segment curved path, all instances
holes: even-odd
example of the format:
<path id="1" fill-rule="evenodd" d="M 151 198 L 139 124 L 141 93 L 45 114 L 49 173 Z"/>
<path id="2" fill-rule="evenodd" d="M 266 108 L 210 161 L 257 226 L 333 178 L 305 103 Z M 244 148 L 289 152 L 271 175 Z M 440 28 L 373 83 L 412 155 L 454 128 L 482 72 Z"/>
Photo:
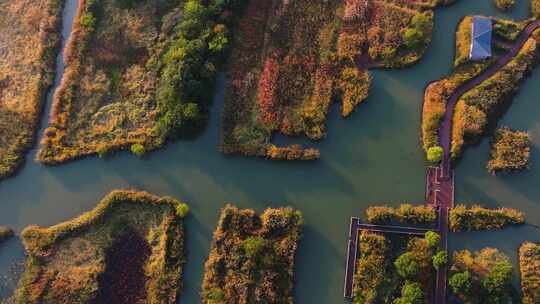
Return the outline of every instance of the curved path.
<path id="1" fill-rule="evenodd" d="M 452 93 L 447 102 L 444 116 L 439 129 L 439 142 L 444 151 L 443 161 L 441 162 L 441 166 L 443 177 L 447 178 L 450 177 L 450 167 L 451 159 L 450 154 L 451 142 L 452 120 L 455 107 L 460 97 L 464 94 L 495 74 L 499 70 L 511 61 L 519 52 L 525 43 L 534 31 L 540 27 L 540 18 L 528 24 L 517 39 L 513 44 L 509 52 L 497 59 L 494 64 L 491 65 L 479 75 L 471 79 L 460 86 Z"/>
<path id="2" fill-rule="evenodd" d="M 428 203 L 440 207 L 439 220 L 442 245 L 442 249 L 447 250 L 448 220 L 448 214 L 454 203 L 453 194 L 454 189 L 453 174 L 451 167 L 451 143 L 452 121 L 455 107 L 460 97 L 464 94 L 492 76 L 512 60 L 519 52 L 534 31 L 540 27 L 540 18 L 528 24 L 517 39 L 511 46 L 510 51 L 496 60 L 496 61 L 480 74 L 461 85 L 451 94 L 446 104 L 445 114 L 441 123 L 438 134 L 439 142 L 444 151 L 443 159 L 438 168 L 434 168 L 428 171 L 428 182 L 427 186 L 428 198 Z M 437 273 L 435 300 L 435 304 L 446 304 L 446 297 L 447 272 L 446 268 L 441 268 Z"/>

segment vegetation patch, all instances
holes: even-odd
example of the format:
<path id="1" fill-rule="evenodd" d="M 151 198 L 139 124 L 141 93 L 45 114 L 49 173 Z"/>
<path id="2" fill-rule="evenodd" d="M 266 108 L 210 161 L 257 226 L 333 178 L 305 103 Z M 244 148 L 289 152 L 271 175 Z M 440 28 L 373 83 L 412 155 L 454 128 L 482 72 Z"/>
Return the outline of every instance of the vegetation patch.
<path id="1" fill-rule="evenodd" d="M 455 107 L 452 126 L 451 154 L 454 159 L 460 156 L 465 145 L 478 143 L 491 127 L 495 125 L 499 118 L 509 106 L 514 93 L 527 74 L 538 64 L 537 44 L 539 40 L 540 31 L 536 31 L 526 42 L 518 54 L 506 65 L 489 78 L 460 97 Z M 444 117 L 447 100 L 458 87 L 477 76 L 489 66 L 501 54 L 495 50 L 493 58 L 480 62 L 469 62 L 466 47 L 470 38 L 469 28 L 470 18 L 465 17 L 458 28 L 456 47 L 455 70 L 449 77 L 431 83 L 425 90 L 422 121 L 422 135 L 423 147 L 427 154 L 431 147 L 439 145 L 438 132 L 442 118 Z M 526 24 L 525 22 L 518 23 L 504 20 L 493 19 L 495 38 L 506 40 L 516 39 Z"/>
<path id="2" fill-rule="evenodd" d="M 23 0 L 7 1 L 0 1 L 0 66 L 0 179 L 14 173 L 23 162 L 25 152 L 32 146 L 38 124 L 42 106 L 47 90 L 52 83 L 54 75 L 54 66 L 57 48 L 60 41 L 60 32 L 63 0 Z"/>
<path id="3" fill-rule="evenodd" d="M 521 287 L 523 295 L 522 304 L 531 304 L 540 303 L 540 244 L 537 244 L 529 242 L 525 242 L 519 249 L 519 261 L 521 277 Z"/>
<path id="4" fill-rule="evenodd" d="M 464 205 L 459 205 L 450 210 L 449 218 L 450 220 L 450 229 L 455 232 L 468 231 L 502 229 L 507 226 L 524 224 L 525 221 L 523 213 L 515 209 L 508 208 L 490 209 L 484 208 L 477 205 L 468 208 Z"/>
<path id="5" fill-rule="evenodd" d="M 468 250 L 458 251 L 454 253 L 453 260 L 453 264 L 450 271 L 449 286 L 452 293 L 465 303 L 491 304 L 496 303 L 516 303 L 512 296 L 514 293 L 512 285 L 513 271 L 512 265 L 507 257 L 496 249 L 492 248 L 486 248 L 478 252 L 472 253 Z"/>
<path id="6" fill-rule="evenodd" d="M 503 11 L 507 11 L 514 7 L 515 3 L 515 0 L 493 0 L 495 5 L 499 10 Z"/>
<path id="7" fill-rule="evenodd" d="M 303 218 L 300 212 L 290 208 L 268 209 L 259 217 L 253 210 L 240 210 L 229 205 L 223 209 L 215 233 L 209 258 L 205 266 L 205 273 L 202 288 L 202 303 L 293 303 L 293 277 L 294 259 L 301 233 Z"/>
<path id="8" fill-rule="evenodd" d="M 301 0 L 297 1 L 251 1 L 237 28 L 231 60 L 228 71 L 224 110 L 222 116 L 221 151 L 228 154 L 240 154 L 278 159 L 292 159 L 311 160 L 319 157 L 318 151 L 311 149 L 285 156 L 280 152 L 289 148 L 274 147 L 271 143 L 274 134 L 279 133 L 291 136 L 304 135 L 313 140 L 322 139 L 326 133 L 325 121 L 331 104 L 337 101 L 342 103 L 341 112 L 343 117 L 349 116 L 368 96 L 371 80 L 367 71 L 369 67 L 397 68 L 413 64 L 421 58 L 430 42 L 433 28 L 433 8 L 446 2 L 429 0 L 413 1 L 377 0 L 373 1 L 353 0 L 349 1 L 333 0 L 326 1 Z M 295 146 L 295 151 L 303 148 Z"/>
<path id="9" fill-rule="evenodd" d="M 114 191 L 102 200 L 95 209 L 67 222 L 47 228 L 32 226 L 26 228 L 21 236 L 28 255 L 25 271 L 20 281 L 16 296 L 18 303 L 176 303 L 182 283 L 183 266 L 185 262 L 183 218 L 187 205 L 168 197 L 157 197 L 144 192 Z"/>
<path id="10" fill-rule="evenodd" d="M 14 236 L 14 232 L 11 228 L 3 226 L 0 226 L 0 244 L 6 240 Z"/>
<path id="11" fill-rule="evenodd" d="M 434 258 L 439 251 L 438 247 L 440 236 L 435 233 L 431 233 L 424 238 L 377 234 L 363 230 L 359 237 L 359 257 L 355 277 L 354 296 L 353 303 L 427 303 L 434 284 L 435 264 L 440 265 L 441 261 L 434 263 Z"/>
<path id="12" fill-rule="evenodd" d="M 107 155 L 111 151 L 130 148 L 137 155 L 160 147 L 169 139 L 194 136 L 204 127 L 216 77 L 227 51 L 231 33 L 229 29 L 244 0 L 226 1 L 211 0 L 161 1 L 157 0 L 139 1 L 115 0 L 86 0 L 81 2 L 70 41 L 65 55 L 66 69 L 63 81 L 55 95 L 50 127 L 46 131 L 38 158 L 45 163 L 54 164 L 91 154 Z"/>
<path id="13" fill-rule="evenodd" d="M 432 225 L 436 223 L 437 217 L 437 213 L 434 207 L 423 205 L 402 204 L 399 208 L 394 208 L 382 206 L 377 206 L 366 208 L 366 219 L 368 223 L 381 225 L 396 224 L 396 223 L 403 224 L 413 224 Z"/>
<path id="14" fill-rule="evenodd" d="M 501 171 L 509 172 L 522 170 L 528 168 L 530 152 L 530 136 L 527 132 L 519 131 L 513 131 L 507 128 L 501 128 L 496 131 L 492 145 L 491 154 L 491 158 L 487 165 L 488 172 L 495 173 Z"/>

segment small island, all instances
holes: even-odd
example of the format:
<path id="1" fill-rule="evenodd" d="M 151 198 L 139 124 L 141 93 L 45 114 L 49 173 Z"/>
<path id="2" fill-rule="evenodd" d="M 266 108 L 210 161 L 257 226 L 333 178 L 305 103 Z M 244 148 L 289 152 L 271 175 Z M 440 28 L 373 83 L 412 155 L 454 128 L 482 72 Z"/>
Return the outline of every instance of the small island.
<path id="1" fill-rule="evenodd" d="M 62 82 L 56 91 L 49 126 L 45 132 L 38 158 L 44 164 L 57 164 L 89 155 L 105 156 L 116 150 L 126 149 L 139 156 L 162 146 L 169 140 L 196 136 L 205 125 L 217 73 L 224 60 L 231 34 L 230 28 L 244 1 L 192 1 L 82 0 L 75 18 L 73 31 L 65 51 L 66 70 Z"/>
<path id="2" fill-rule="evenodd" d="M 519 131 L 514 131 L 508 128 L 504 127 L 497 130 L 492 143 L 491 158 L 487 164 L 487 168 L 489 172 L 494 174 L 498 172 L 509 172 L 520 171 L 528 168 L 530 155 L 530 147 L 531 143 L 530 136 L 527 132 Z"/>
<path id="3" fill-rule="evenodd" d="M 294 260 L 300 237 L 303 223 L 303 218 L 300 212 L 290 208 L 268 209 L 260 216 L 256 214 L 254 210 L 247 209 L 243 210 L 227 205 L 222 211 L 214 236 L 210 254 L 205 266 L 204 280 L 202 286 L 202 303 L 206 304 L 221 303 L 294 303 L 293 294 Z"/>
<path id="4" fill-rule="evenodd" d="M 47 228 L 32 226 L 25 228 L 21 235 L 28 256 L 25 270 L 20 281 L 16 296 L 18 303 L 36 304 L 107 303 L 125 304 L 154 303 L 176 303 L 182 283 L 183 266 L 185 262 L 183 219 L 188 211 L 188 206 L 170 197 L 158 197 L 145 192 L 123 191 L 114 191 L 105 197 L 95 209 L 69 221 Z"/>
<path id="5" fill-rule="evenodd" d="M 450 229 L 454 232 L 473 231 L 486 230 L 503 229 L 508 226 L 520 225 L 525 223 L 525 218 L 523 213 L 518 210 L 510 208 L 506 208 L 490 209 L 475 205 L 468 207 L 464 205 L 458 205 L 450 211 L 449 215 Z"/>
<path id="6" fill-rule="evenodd" d="M 540 303 L 540 244 L 536 243 L 526 242 L 522 244 L 519 250 L 519 261 L 521 276 L 521 285 L 523 296 L 523 304 L 533 304 Z"/>
<path id="7" fill-rule="evenodd" d="M 352 297 L 353 303 L 426 303 L 430 298 L 435 285 L 435 274 L 439 268 L 444 267 L 447 262 L 447 252 L 440 247 L 442 237 L 436 232 L 430 229 L 436 230 L 437 216 L 436 209 L 428 205 L 421 205 L 403 204 L 396 208 L 381 206 L 372 206 L 366 209 L 366 224 L 358 224 L 356 229 L 360 231 L 357 242 L 356 260 Z"/>
<path id="8" fill-rule="evenodd" d="M 0 180 L 15 173 L 24 161 L 25 154 L 34 143 L 41 112 L 48 88 L 52 84 L 54 76 L 54 66 L 57 48 L 60 42 L 63 0 L 14 0 L 9 2 L 4 1 L 0 6 L 0 79 Z"/>
<path id="9" fill-rule="evenodd" d="M 514 274 L 513 267 L 508 257 L 494 248 L 485 248 L 478 252 L 472 253 L 466 250 L 455 252 L 453 258 L 453 263 L 450 270 L 449 286 L 452 293 L 466 303 L 492 304 L 495 303 L 514 303 L 512 281 Z"/>
<path id="10" fill-rule="evenodd" d="M 345 1 L 325 1 L 300 0 L 296 1 L 251 1 L 239 21 L 234 40 L 230 63 L 227 73 L 227 83 L 222 119 L 220 148 L 223 153 L 256 156 L 281 160 L 311 160 L 319 158 L 319 150 L 295 145 L 288 147 L 278 147 L 271 142 L 276 133 L 288 136 L 305 136 L 313 140 L 320 140 L 326 136 L 326 119 L 332 103 L 341 103 L 341 116 L 347 117 L 368 98 L 372 79 L 368 72 L 369 68 L 400 68 L 414 64 L 423 56 L 431 41 L 435 8 L 453 2 L 449 0 L 397 1 L 390 0 L 370 1 L 357 0 Z"/>
<path id="11" fill-rule="evenodd" d="M 530 20 L 520 22 L 479 16 L 467 16 L 460 22 L 456 35 L 456 51 L 453 73 L 449 76 L 431 83 L 425 89 L 422 120 L 422 135 L 423 147 L 426 153 L 433 147 L 440 146 L 439 131 L 442 124 L 450 124 L 451 132 L 450 152 L 453 159 L 459 158 L 465 146 L 478 143 L 492 128 L 511 103 L 513 96 L 530 71 L 538 65 L 538 44 L 540 40 L 540 32 Z M 474 25 L 484 28 L 482 32 L 473 32 Z M 451 111 L 451 118 L 445 118 L 446 111 Z M 521 34 L 525 35 L 523 40 L 518 40 Z M 525 28 L 530 24 L 530 28 L 525 33 Z"/>

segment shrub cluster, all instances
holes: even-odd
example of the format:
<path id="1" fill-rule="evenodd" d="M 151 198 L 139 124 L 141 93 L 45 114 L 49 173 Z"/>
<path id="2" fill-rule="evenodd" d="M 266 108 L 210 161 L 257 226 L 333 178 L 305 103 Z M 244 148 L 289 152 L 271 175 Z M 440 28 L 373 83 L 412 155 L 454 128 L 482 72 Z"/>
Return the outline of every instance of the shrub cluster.
<path id="1" fill-rule="evenodd" d="M 504 127 L 497 130 L 492 143 L 491 158 L 486 166 L 489 172 L 494 173 L 501 171 L 511 171 L 522 170 L 528 168 L 530 152 L 530 137 L 527 132 L 519 131 L 513 131 L 508 128 Z"/>
<path id="2" fill-rule="evenodd" d="M 433 287 L 435 260 L 440 261 L 439 256 L 436 260 L 438 243 L 434 245 L 432 243 L 433 239 L 440 238 L 437 234 L 433 233 L 423 238 L 414 237 L 410 238 L 405 238 L 394 236 L 385 236 L 362 230 L 359 241 L 360 250 L 355 277 L 354 296 L 353 303 L 363 304 L 368 303 L 424 303 Z"/>
<path id="3" fill-rule="evenodd" d="M 523 295 L 522 304 L 531 304 L 540 303 L 540 244 L 537 244 L 529 242 L 524 242 L 519 249 L 519 261 L 521 277 L 521 287 Z"/>
<path id="4" fill-rule="evenodd" d="M 12 229 L 8 227 L 0 226 L 0 244 L 4 241 L 12 237 L 13 237 L 14 233 Z"/>
<path id="5" fill-rule="evenodd" d="M 389 224 L 393 223 L 412 224 L 421 224 L 430 225 L 435 223 L 437 219 L 437 215 L 436 211 L 433 207 L 422 205 L 415 206 L 410 204 L 402 204 L 399 208 L 383 207 L 370 207 L 366 209 L 366 220 L 372 224 Z"/>
<path id="6" fill-rule="evenodd" d="M 211 98 L 217 73 L 223 62 L 231 40 L 229 27 L 234 20 L 232 12 L 238 13 L 246 1 L 242 0 L 222 1 L 215 0 L 209 1 L 189 0 L 185 2 L 182 20 L 174 29 L 173 39 L 169 44 L 159 64 L 161 72 L 156 94 L 160 114 L 156 129 L 161 134 L 166 134 L 166 137 L 175 137 L 181 135 L 190 135 L 198 131 L 204 123 Z"/>
<path id="7" fill-rule="evenodd" d="M 531 9 L 531 13 L 533 17 L 537 18 L 540 17 L 540 0 L 530 0 Z"/>
<path id="8" fill-rule="evenodd" d="M 105 294 L 130 294 L 142 296 L 150 303 L 175 303 L 182 284 L 182 274 L 185 261 L 183 219 L 187 206 L 170 197 L 157 197 L 144 192 L 124 191 L 114 191 L 103 199 L 95 209 L 67 222 L 47 228 L 28 226 L 21 235 L 28 256 L 25 270 L 19 283 L 16 298 L 19 303 L 42 303 L 46 304 L 91 303 L 103 302 L 100 298 Z M 113 257 L 120 260 L 129 259 L 140 262 L 140 265 L 126 264 L 126 268 L 116 269 L 111 263 L 119 262 L 107 260 Z M 136 290 L 125 290 L 127 287 L 139 285 L 144 288 Z M 105 278 L 121 276 L 121 281 L 110 281 Z M 135 246 L 136 251 L 123 252 L 122 248 L 129 248 Z M 128 273 L 138 273 L 142 275 L 123 277 Z M 139 269 L 128 269 L 134 267 Z"/>
<path id="9" fill-rule="evenodd" d="M 503 11 L 507 11 L 514 7 L 515 3 L 515 0 L 493 0 L 495 5 L 499 10 Z"/>
<path id="10" fill-rule="evenodd" d="M 260 217 L 252 210 L 240 210 L 229 205 L 223 209 L 214 235 L 210 255 L 206 264 L 202 292 L 202 303 L 208 304 L 215 303 L 293 303 L 293 293 L 294 259 L 301 233 L 303 218 L 300 212 L 290 208 L 268 209 Z"/>
<path id="11" fill-rule="evenodd" d="M 523 224 L 525 221 L 523 213 L 515 209 L 508 208 L 488 209 L 476 205 L 468 208 L 464 205 L 459 205 L 450 210 L 449 218 L 450 222 L 450 229 L 455 232 L 462 231 L 469 231 L 486 230 L 501 229 L 507 226 Z"/>
<path id="12" fill-rule="evenodd" d="M 490 304 L 497 303 L 512 303 L 512 288 L 513 268 L 508 258 L 497 250 L 492 248 L 486 248 L 473 254 L 467 250 L 459 251 L 454 253 L 453 262 L 451 269 L 449 281 L 449 287 L 453 294 L 466 303 Z"/>

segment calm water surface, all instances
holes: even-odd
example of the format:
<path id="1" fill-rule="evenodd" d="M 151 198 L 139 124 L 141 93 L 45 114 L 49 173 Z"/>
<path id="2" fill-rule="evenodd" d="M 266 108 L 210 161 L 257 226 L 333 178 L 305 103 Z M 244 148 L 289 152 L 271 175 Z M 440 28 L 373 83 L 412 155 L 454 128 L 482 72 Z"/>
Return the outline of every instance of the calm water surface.
<path id="1" fill-rule="evenodd" d="M 94 207 L 104 195 L 116 188 L 133 188 L 176 197 L 188 203 L 193 211 L 186 223 L 188 257 L 182 303 L 197 303 L 203 272 L 203 266 L 208 254 L 212 235 L 220 210 L 226 202 L 263 211 L 264 207 L 289 205 L 302 210 L 307 221 L 297 260 L 296 273 L 296 298 L 298 303 L 342 303 L 342 287 L 349 216 L 362 214 L 368 204 L 379 203 L 397 205 L 402 202 L 422 202 L 424 197 L 425 165 L 419 143 L 419 131 L 423 89 L 428 82 L 450 73 L 454 44 L 454 31 L 459 20 L 466 14 L 500 15 L 493 8 L 490 0 L 461 1 L 457 4 L 437 11 L 433 43 L 424 59 L 413 68 L 396 71 L 373 71 L 374 83 L 369 99 L 350 119 L 342 120 L 334 109 L 328 122 L 328 137 L 315 145 L 321 149 L 322 159 L 314 163 L 277 162 L 221 155 L 217 150 L 219 131 L 219 116 L 223 101 L 223 78 L 216 93 L 208 128 L 198 140 L 174 143 L 142 160 L 123 152 L 108 160 L 89 158 L 57 167 L 46 167 L 33 162 L 37 150 L 30 151 L 26 165 L 19 175 L 0 183 L 0 223 L 11 226 L 19 231 L 29 224 L 48 226 L 71 218 Z M 527 173 L 505 177 L 492 177 L 484 169 L 488 155 L 488 142 L 468 150 L 457 171 L 457 200 L 463 202 L 478 202 L 492 206 L 502 205 L 523 210 L 531 223 L 540 224 L 540 106 L 536 105 L 540 90 L 540 75 L 537 71 L 528 79 L 502 123 L 511 127 L 529 130 L 533 138 L 532 169 Z M 530 226 L 501 231 L 451 235 L 450 244 L 453 249 L 468 248 L 477 249 L 487 246 L 502 248 L 515 262 L 517 246 L 524 240 L 540 241 L 540 231 Z M 13 239 L 0 249 L 0 281 L 11 272 L 12 264 L 23 262 L 24 255 L 19 239 Z M 67 0 L 64 37 L 68 35 L 77 0 Z M 510 16 L 519 19 L 527 17 L 527 1 L 518 1 L 519 5 Z M 0 298 L 10 295 L 10 288 L 4 288 L 0 293 Z M 59 72 L 64 71 L 60 59 Z"/>

